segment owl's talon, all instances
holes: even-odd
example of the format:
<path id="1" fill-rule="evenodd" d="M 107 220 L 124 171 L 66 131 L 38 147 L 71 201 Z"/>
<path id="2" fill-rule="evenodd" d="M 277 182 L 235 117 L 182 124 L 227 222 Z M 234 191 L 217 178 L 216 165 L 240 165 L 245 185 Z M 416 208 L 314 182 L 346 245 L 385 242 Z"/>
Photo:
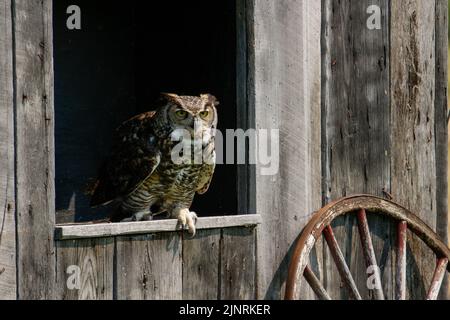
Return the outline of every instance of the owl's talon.
<path id="1" fill-rule="evenodd" d="M 173 214 L 173 216 L 177 218 L 178 222 L 178 225 L 182 227 L 180 228 L 183 230 L 188 230 L 192 237 L 194 237 L 196 233 L 196 229 L 195 225 L 197 221 L 197 216 L 195 212 L 191 212 L 187 209 L 176 209 Z"/>
<path id="2" fill-rule="evenodd" d="M 187 216 L 188 227 L 188 231 L 191 235 L 192 239 L 195 236 L 196 232 L 196 228 L 195 226 L 198 218 L 195 212 L 189 212 Z"/>

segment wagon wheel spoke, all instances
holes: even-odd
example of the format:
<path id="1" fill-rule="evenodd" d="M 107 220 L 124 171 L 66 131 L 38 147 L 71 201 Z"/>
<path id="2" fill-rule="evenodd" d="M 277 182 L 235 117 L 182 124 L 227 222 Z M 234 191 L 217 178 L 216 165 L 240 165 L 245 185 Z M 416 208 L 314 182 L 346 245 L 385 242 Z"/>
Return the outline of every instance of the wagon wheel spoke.
<path id="1" fill-rule="evenodd" d="M 309 266 L 306 266 L 304 273 L 304 276 L 306 280 L 313 290 L 314 292 L 320 300 L 331 300 L 331 298 L 324 287 L 322 285 L 320 281 L 316 276 Z"/>
<path id="2" fill-rule="evenodd" d="M 358 223 L 359 233 L 364 255 L 365 260 L 367 268 L 374 268 L 376 285 L 374 292 L 375 298 L 378 300 L 384 300 L 384 294 L 381 285 L 381 279 L 379 269 L 377 262 L 373 245 L 368 224 L 366 212 L 364 209 L 358 211 L 357 217 Z"/>
<path id="3" fill-rule="evenodd" d="M 350 296 L 354 299 L 358 300 L 362 300 L 361 296 L 358 291 L 355 282 L 345 261 L 344 257 L 335 237 L 331 226 L 327 226 L 323 232 L 327 243 L 334 260 L 337 268 L 344 283 L 349 290 Z"/>
<path id="4" fill-rule="evenodd" d="M 436 267 L 429 291 L 428 292 L 426 299 L 429 300 L 436 300 L 439 294 L 443 281 L 449 261 L 447 258 L 440 258 L 442 259 L 438 259 Z"/>
<path id="5" fill-rule="evenodd" d="M 450 271 L 450 249 L 429 226 L 416 215 L 404 207 L 389 200 L 369 195 L 356 195 L 336 200 L 328 204 L 315 213 L 303 230 L 295 246 L 292 260 L 290 264 L 286 286 L 285 299 L 292 299 L 299 298 L 301 294 L 300 279 L 304 277 L 319 299 L 329 299 L 329 295 L 323 285 L 308 264 L 308 259 L 317 241 L 324 237 L 340 276 L 341 283 L 348 291 L 348 299 L 362 299 L 331 226 L 337 218 L 349 215 L 357 215 L 359 233 L 366 266 L 377 266 L 377 262 L 373 240 L 367 220 L 368 216 L 368 210 L 381 216 L 386 216 L 397 223 L 395 239 L 396 245 L 394 257 L 395 265 L 389 273 L 395 273 L 395 285 L 393 297 L 398 300 L 405 300 L 407 295 L 406 289 L 407 285 L 406 277 L 407 263 L 407 237 L 411 234 L 423 241 L 425 245 L 435 253 L 437 261 L 430 287 L 424 298 L 431 300 L 437 299 L 442 288 L 443 281 L 447 271 Z M 388 298 L 380 286 L 370 292 L 376 299 Z M 377 269 L 378 274 L 373 275 L 374 280 L 380 284 L 382 276 Z"/>
<path id="6" fill-rule="evenodd" d="M 396 291 L 396 300 L 406 300 L 406 254 L 407 232 L 407 224 L 404 220 L 398 223 L 397 240 L 397 252 L 396 273 L 395 280 L 396 288 L 395 293 Z"/>

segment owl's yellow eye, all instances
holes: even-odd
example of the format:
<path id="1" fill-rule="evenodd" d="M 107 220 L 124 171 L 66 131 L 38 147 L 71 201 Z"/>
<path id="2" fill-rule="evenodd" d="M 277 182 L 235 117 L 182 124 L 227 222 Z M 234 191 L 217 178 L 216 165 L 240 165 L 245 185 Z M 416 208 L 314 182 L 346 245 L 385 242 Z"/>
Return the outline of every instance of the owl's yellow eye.
<path id="1" fill-rule="evenodd" d="M 207 118 L 209 114 L 209 111 L 206 110 L 199 113 L 199 114 L 201 118 Z"/>
<path id="2" fill-rule="evenodd" d="M 176 116 L 182 119 L 186 118 L 188 114 L 187 113 L 186 111 L 180 109 L 175 112 Z"/>

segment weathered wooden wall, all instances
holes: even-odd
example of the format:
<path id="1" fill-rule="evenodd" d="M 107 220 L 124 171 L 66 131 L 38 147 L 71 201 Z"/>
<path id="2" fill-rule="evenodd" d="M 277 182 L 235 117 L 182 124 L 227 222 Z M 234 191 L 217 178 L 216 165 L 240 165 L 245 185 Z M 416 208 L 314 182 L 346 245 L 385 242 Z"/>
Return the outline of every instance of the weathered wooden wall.
<path id="1" fill-rule="evenodd" d="M 194 239 L 183 239 L 179 232 L 124 237 L 58 241 L 56 258 L 57 266 L 56 299 L 173 299 L 177 300 L 206 299 L 256 299 L 256 228 L 240 228 L 201 230 Z M 80 272 L 78 280 L 79 288 L 71 288 L 66 284 L 73 279 L 71 266 L 79 267 Z"/>
<path id="2" fill-rule="evenodd" d="M 14 167 L 14 123 L 13 82 L 12 31 L 11 8 L 9 0 L 0 0 L 0 29 L 2 33 L 0 37 L 0 300 L 5 299 L 16 299 L 16 257 L 15 208 L 14 203 L 15 193 L 14 178 L 15 180 Z"/>
<path id="3" fill-rule="evenodd" d="M 446 147 L 443 143 L 447 126 L 444 115 L 446 88 L 444 47 L 435 39 L 443 39 L 446 16 L 441 9 L 448 5 L 444 0 L 357 0 L 283 0 L 245 0 L 245 10 L 238 5 L 238 15 L 247 15 L 247 23 L 238 25 L 238 32 L 245 33 L 248 47 L 240 41 L 237 48 L 247 60 L 247 72 L 237 74 L 248 82 L 237 90 L 247 98 L 240 105 L 249 104 L 247 119 L 239 119 L 244 126 L 280 130 L 280 159 L 278 175 L 263 176 L 258 165 L 255 172 L 243 170 L 248 176 L 239 180 L 239 188 L 254 190 L 257 198 L 243 197 L 243 208 L 256 210 L 264 219 L 259 229 L 237 228 L 202 230 L 194 240 L 184 239 L 177 233 L 78 240 L 54 241 L 54 138 L 52 32 L 51 0 L 0 0 L 0 28 L 5 31 L 0 38 L 0 138 L 11 143 L 0 146 L 0 152 L 9 156 L 0 158 L 0 187 L 3 191 L 0 206 L 0 297 L 27 299 L 62 298 L 66 299 L 193 298 L 259 298 L 278 299 L 282 297 L 291 248 L 295 239 L 314 211 L 330 200 L 353 193 L 392 194 L 394 199 L 415 211 L 433 227 L 440 227 L 447 215 L 445 199 Z M 371 218 L 370 225 L 375 237 L 375 248 L 388 298 L 392 297 L 394 256 L 392 243 L 384 240 L 395 233 L 383 220 Z M 349 219 L 335 222 L 336 234 L 359 286 L 364 286 L 366 277 L 354 221 Z M 429 279 L 418 278 L 416 271 L 429 273 L 434 266 L 433 259 L 422 256 L 424 250 L 417 240 L 410 239 L 408 284 L 410 297 L 420 297 Z M 313 267 L 335 298 L 345 298 L 327 250 L 319 245 Z M 382 29 L 370 31 L 366 28 L 366 10 L 370 3 L 380 5 L 383 15 Z M 67 290 L 67 267 L 72 265 L 81 267 L 81 290 Z M 307 289 L 303 298 L 314 298 Z"/>
<path id="4" fill-rule="evenodd" d="M 55 253 L 53 237 L 55 216 L 54 169 L 54 140 L 53 83 L 52 14 L 51 1 L 31 0 L 13 0 L 13 4 L 15 81 L 16 139 L 16 199 L 17 239 L 18 297 L 22 299 L 40 299 L 53 297 L 55 278 Z"/>
<path id="5" fill-rule="evenodd" d="M 446 225 L 446 166 L 447 148 L 442 139 L 446 139 L 445 101 L 446 97 L 446 71 L 441 70 L 446 63 L 443 53 L 447 50 L 447 41 L 437 42 L 437 38 L 442 41 L 446 16 L 446 1 L 381 1 L 323 0 L 323 47 L 322 114 L 324 118 L 322 130 L 323 138 L 323 187 L 324 203 L 346 195 L 368 193 L 381 196 L 392 195 L 394 200 L 415 212 L 432 227 Z M 391 239 L 395 239 L 396 230 L 385 220 L 373 218 L 370 222 L 377 258 L 380 265 L 386 298 L 393 298 L 394 279 L 395 247 Z M 335 222 L 336 234 L 361 292 L 368 298 L 371 294 L 366 287 L 367 274 L 364 265 L 355 220 L 346 217 Z M 435 258 L 418 240 L 411 236 L 408 252 L 408 280 L 409 298 L 422 298 L 435 266 Z M 334 298 L 346 298 L 346 291 L 340 288 L 336 270 L 327 250 L 324 250 L 324 280 Z M 370 31 L 366 26 L 368 7 L 374 4 L 382 9 L 382 29 Z"/>
<path id="6" fill-rule="evenodd" d="M 319 1 L 297 0 L 274 1 L 270 0 L 252 0 L 249 5 L 253 27 L 250 39 L 249 88 L 250 103 L 254 106 L 256 129 L 279 129 L 280 141 L 271 141 L 280 145 L 279 172 L 273 176 L 265 176 L 261 174 L 261 166 L 257 166 L 256 179 L 256 211 L 264 218 L 258 237 L 258 298 L 279 299 L 284 295 L 284 285 L 293 242 L 307 222 L 313 212 L 321 207 L 320 122 L 320 51 L 321 9 Z"/>

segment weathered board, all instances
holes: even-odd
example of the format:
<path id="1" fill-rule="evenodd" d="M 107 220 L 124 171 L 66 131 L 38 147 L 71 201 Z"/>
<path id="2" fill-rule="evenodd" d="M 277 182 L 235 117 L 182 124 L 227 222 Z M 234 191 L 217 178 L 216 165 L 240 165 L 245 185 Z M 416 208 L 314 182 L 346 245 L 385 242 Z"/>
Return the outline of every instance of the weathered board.
<path id="1" fill-rule="evenodd" d="M 436 58 L 435 31 L 436 25 L 435 8 L 436 2 L 415 0 L 401 1 L 392 1 L 391 11 L 391 106 L 392 110 L 391 115 L 392 124 L 391 131 L 392 156 L 391 161 L 391 191 L 395 200 L 415 212 L 431 227 L 435 230 L 437 221 L 436 206 L 436 123 L 435 119 L 436 65 Z M 415 237 L 409 237 L 408 264 L 407 277 L 408 287 L 407 296 L 414 299 L 423 298 L 432 278 L 435 262 L 434 254 Z"/>
<path id="2" fill-rule="evenodd" d="M 389 192 L 390 180 L 390 166 L 389 125 L 390 121 L 389 92 L 389 0 L 373 1 L 346 1 L 323 0 L 323 22 L 322 43 L 323 47 L 322 92 L 322 107 L 323 125 L 322 129 L 323 161 L 323 200 L 324 204 L 347 195 L 365 193 L 383 196 L 383 190 Z M 334 225 L 336 236 L 363 298 L 370 298 L 370 293 L 366 288 L 367 274 L 360 243 L 356 218 L 345 217 L 337 220 Z M 325 251 L 326 287 L 333 298 L 346 298 L 348 293 L 339 285 L 340 278 L 327 249 Z M 386 227 L 384 219 L 369 216 L 375 251 L 379 254 L 383 251 L 384 241 L 389 231 Z M 386 254 L 386 261 L 381 261 L 386 296 L 392 296 L 393 282 L 391 266 L 392 262 L 392 248 Z M 368 30 L 366 23 L 369 16 L 365 13 L 370 5 L 378 5 L 381 9 L 381 30 Z"/>
<path id="3" fill-rule="evenodd" d="M 114 270 L 113 266 L 114 242 L 114 238 L 100 238 L 102 239 L 72 240 L 57 242 L 57 257 L 56 278 L 57 282 L 56 295 L 56 299 L 67 300 L 108 300 L 113 298 L 113 280 Z"/>
<path id="4" fill-rule="evenodd" d="M 183 292 L 182 296 L 183 300 L 215 300 L 219 298 L 219 285 L 220 269 L 221 229 L 215 229 L 211 230 L 200 230 L 193 239 L 184 239 L 182 251 L 183 269 Z"/>
<path id="5" fill-rule="evenodd" d="M 448 109 L 448 0 L 436 0 L 436 33 L 435 37 L 436 53 L 436 97 L 435 101 L 436 161 L 436 174 L 437 178 L 436 187 L 436 200 L 437 220 L 436 231 L 443 240 L 448 243 L 449 218 L 448 213 L 448 127 L 447 119 Z M 443 282 L 441 298 L 449 298 L 447 277 Z"/>
<path id="6" fill-rule="evenodd" d="M 54 203 L 55 196 L 54 187 L 54 144 L 52 40 L 52 0 L 47 0 L 13 0 L 14 41 L 16 121 L 16 196 L 17 238 L 18 298 L 23 299 L 39 299 L 52 298 L 55 284 L 55 255 L 53 233 L 55 216 Z"/>
<path id="7" fill-rule="evenodd" d="M 256 300 L 256 252 L 255 247 L 256 233 L 254 228 L 241 228 L 239 229 L 224 229 L 222 234 L 223 238 L 221 242 L 220 269 L 220 299 L 225 300 Z"/>
<path id="8" fill-rule="evenodd" d="M 170 232 L 179 230 L 178 220 L 174 219 L 162 219 L 160 220 L 133 222 L 86 224 L 75 224 L 57 225 L 55 231 L 56 240 L 80 239 L 106 237 L 121 235 L 133 235 L 164 232 Z M 255 226 L 261 224 L 261 217 L 258 215 L 231 215 L 227 216 L 198 218 L 195 229 L 200 230 L 248 226 Z"/>
<path id="9" fill-rule="evenodd" d="M 250 98 L 248 93 L 251 74 L 248 71 L 248 62 L 252 53 L 251 46 L 248 40 L 252 38 L 253 27 L 252 6 L 251 0 L 236 0 L 236 97 L 236 104 L 239 111 L 236 115 L 236 120 L 237 127 L 246 130 L 255 128 L 255 120 L 253 104 L 250 102 Z M 237 165 L 237 174 L 238 212 L 242 213 L 251 214 L 256 213 L 255 182 L 255 165 L 248 162 L 245 164 L 241 164 Z M 247 155 L 250 149 L 248 146 L 246 149 Z"/>
<path id="10" fill-rule="evenodd" d="M 98 300 L 181 299 L 185 300 L 250 299 L 256 299 L 256 226 L 246 227 L 222 228 L 202 230 L 192 239 L 182 232 L 171 232 L 133 236 L 108 237 L 95 239 L 81 239 L 57 241 L 56 288 L 55 298 L 67 300 Z"/>
<path id="11" fill-rule="evenodd" d="M 283 296 L 285 279 L 290 258 L 290 248 L 297 236 L 309 219 L 313 211 L 321 207 L 320 122 L 320 41 L 321 7 L 319 1 L 297 0 L 276 1 L 268 0 L 252 0 L 247 7 L 253 27 L 249 34 L 249 54 L 248 99 L 255 111 L 256 129 L 279 130 L 279 141 L 270 141 L 280 147 L 279 170 L 273 175 L 264 175 L 260 170 L 265 166 L 258 164 L 256 170 L 256 212 L 262 216 L 263 223 L 258 233 L 258 298 L 279 299 Z"/>
<path id="12" fill-rule="evenodd" d="M 436 0 L 436 32 L 435 39 L 436 53 L 435 112 L 436 160 L 436 174 L 437 178 L 436 189 L 437 231 L 438 235 L 444 240 L 448 240 L 448 204 L 447 197 L 448 187 L 447 183 L 448 171 L 448 126 L 447 122 L 448 108 L 448 13 L 448 0 Z"/>
<path id="13" fill-rule="evenodd" d="M 116 255 L 115 259 L 116 269 L 116 281 L 114 298 L 121 300 L 139 300 L 172 299 L 177 300 L 182 298 L 182 244 L 180 235 L 177 233 L 168 233 L 164 234 L 159 234 L 130 237 L 118 237 L 116 241 Z"/>
<path id="14" fill-rule="evenodd" d="M 0 37 L 0 133 L 0 231 L 0 300 L 11 299 L 16 299 L 16 252 L 15 212 L 14 159 L 14 126 L 13 81 L 12 34 L 11 11 L 11 1 L 7 0 L 0 0 L 0 29 L 3 33 Z"/>

